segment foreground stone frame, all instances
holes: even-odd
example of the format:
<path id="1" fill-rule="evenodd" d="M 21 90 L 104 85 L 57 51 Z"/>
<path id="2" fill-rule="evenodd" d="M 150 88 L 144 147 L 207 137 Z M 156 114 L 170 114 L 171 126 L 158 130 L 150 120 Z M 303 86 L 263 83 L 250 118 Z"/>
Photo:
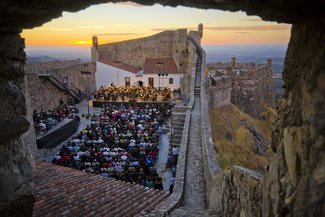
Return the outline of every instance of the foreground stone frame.
<path id="1" fill-rule="evenodd" d="M 257 15 L 265 20 L 292 23 L 291 37 L 286 56 L 283 76 L 285 81 L 285 96 L 279 108 L 279 116 L 273 136 L 272 147 L 276 154 L 262 183 L 263 196 L 262 216 L 325 216 L 325 206 L 325 173 L 325 60 L 325 14 L 325 6 L 322 0 L 306 1 L 286 1 L 282 0 L 270 1 L 246 0 L 248 1 L 232 0 L 217 1 L 209 0 L 199 2 L 194 0 L 184 1 L 145 1 L 137 0 L 134 2 L 150 5 L 157 3 L 173 6 L 182 5 L 200 8 L 214 8 L 233 11 L 243 10 L 250 15 Z M 31 144 L 24 134 L 29 128 L 26 105 L 30 101 L 25 92 L 24 77 L 24 65 L 26 56 L 24 52 L 24 41 L 18 34 L 25 28 L 33 28 L 61 15 L 63 11 L 78 11 L 91 5 L 110 1 L 102 0 L 73 0 L 68 4 L 63 0 L 51 0 L 47 1 L 37 0 L 27 2 L 18 0 L 2 0 L 0 7 L 1 40 L 0 49 L 0 85 L 1 89 L 0 124 L 0 158 L 1 162 L 0 171 L 0 216 L 31 216 L 33 203 L 32 182 L 34 171 L 34 164 L 30 149 Z"/>

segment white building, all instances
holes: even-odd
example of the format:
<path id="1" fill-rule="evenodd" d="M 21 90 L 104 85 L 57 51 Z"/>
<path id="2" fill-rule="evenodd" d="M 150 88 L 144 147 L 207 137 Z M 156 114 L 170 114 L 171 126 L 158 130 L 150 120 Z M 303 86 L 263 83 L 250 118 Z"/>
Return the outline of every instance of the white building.
<path id="1" fill-rule="evenodd" d="M 119 86 L 129 86 L 138 85 L 142 82 L 143 86 L 164 87 L 168 87 L 172 90 L 180 89 L 180 80 L 184 73 L 178 71 L 176 64 L 172 58 L 146 58 L 145 60 L 144 69 L 139 68 L 119 61 L 114 61 L 106 58 L 106 59 L 101 58 L 97 60 L 96 83 L 97 89 L 102 86 L 106 86 L 112 84 Z"/>

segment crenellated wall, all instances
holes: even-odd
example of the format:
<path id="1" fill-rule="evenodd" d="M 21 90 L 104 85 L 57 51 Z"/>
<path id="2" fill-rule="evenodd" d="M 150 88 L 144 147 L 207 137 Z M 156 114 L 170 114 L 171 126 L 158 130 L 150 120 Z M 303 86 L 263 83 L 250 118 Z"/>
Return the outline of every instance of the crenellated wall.
<path id="1" fill-rule="evenodd" d="M 217 108 L 228 105 L 231 103 L 232 83 L 232 81 L 229 76 L 219 76 L 212 78 L 208 78 L 207 85 L 205 88 L 206 89 L 206 93 L 208 97 L 208 101 L 209 109 Z"/>
<path id="2" fill-rule="evenodd" d="M 267 64 L 261 64 L 256 66 L 254 63 L 247 64 L 247 63 L 234 63 L 234 67 L 231 63 L 221 63 L 209 64 L 209 69 L 215 69 L 221 71 L 217 73 L 224 74 L 231 79 L 231 86 L 229 90 L 229 83 L 226 79 L 219 79 L 223 76 L 213 75 L 213 70 L 209 72 L 212 73 L 215 85 L 211 82 L 208 83 L 207 93 L 209 96 L 209 103 L 212 107 L 214 103 L 227 104 L 227 102 L 223 103 L 223 101 L 228 99 L 228 94 L 231 90 L 231 95 L 230 99 L 231 103 L 235 105 L 249 115 L 256 117 L 260 117 L 267 107 L 274 107 L 274 99 L 272 83 L 273 83 L 271 65 Z M 219 106 L 217 105 L 213 107 Z"/>

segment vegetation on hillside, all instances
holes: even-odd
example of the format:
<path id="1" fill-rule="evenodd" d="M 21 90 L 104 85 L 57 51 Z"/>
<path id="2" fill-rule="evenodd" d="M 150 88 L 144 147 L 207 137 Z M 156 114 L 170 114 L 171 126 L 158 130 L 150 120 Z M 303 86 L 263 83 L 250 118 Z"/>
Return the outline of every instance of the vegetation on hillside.
<path id="1" fill-rule="evenodd" d="M 231 104 L 225 107 L 210 110 L 210 118 L 213 142 L 214 142 L 218 157 L 218 161 L 221 167 L 225 169 L 228 169 L 235 165 L 246 167 L 254 170 L 263 171 L 265 167 L 269 162 L 272 152 L 270 148 L 272 128 L 277 113 L 272 109 L 269 108 L 262 114 L 263 120 L 251 117 Z M 257 147 L 260 139 L 256 138 L 256 131 L 265 143 L 266 150 L 264 154 L 258 154 Z"/>

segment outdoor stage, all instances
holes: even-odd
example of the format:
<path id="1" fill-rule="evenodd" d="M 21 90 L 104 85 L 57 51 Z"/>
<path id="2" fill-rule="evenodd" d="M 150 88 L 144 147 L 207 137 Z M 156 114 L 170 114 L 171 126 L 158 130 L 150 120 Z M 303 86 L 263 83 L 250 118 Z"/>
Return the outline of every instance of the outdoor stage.
<path id="1" fill-rule="evenodd" d="M 174 102 L 170 100 L 168 101 L 156 100 L 158 101 L 145 101 L 139 100 L 135 101 L 131 100 L 119 101 L 111 101 L 97 100 L 93 100 L 88 103 L 94 107 L 101 107 L 106 104 L 143 104 L 141 105 L 146 104 L 168 104 Z"/>

